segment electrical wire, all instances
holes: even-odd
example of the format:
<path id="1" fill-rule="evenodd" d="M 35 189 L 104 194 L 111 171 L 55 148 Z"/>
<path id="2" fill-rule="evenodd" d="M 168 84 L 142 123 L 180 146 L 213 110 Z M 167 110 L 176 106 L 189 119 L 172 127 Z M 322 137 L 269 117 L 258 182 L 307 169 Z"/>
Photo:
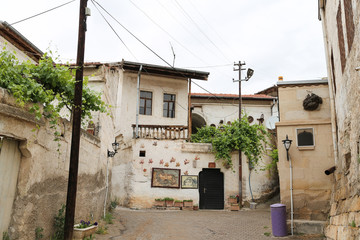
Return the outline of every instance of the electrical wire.
<path id="1" fill-rule="evenodd" d="M 149 47 L 142 41 L 129 30 L 114 17 L 101 5 L 95 0 L 92 0 L 101 8 L 115 21 L 123 28 L 132 36 L 138 41 L 145 47 L 160 59 L 168 65 L 172 67 L 169 63 L 153 50 Z"/>
<path id="2" fill-rule="evenodd" d="M 30 19 L 41 15 L 54 10 L 64 6 L 73 2 L 77 0 L 72 0 L 68 2 L 55 7 L 45 11 L 32 16 L 26 18 L 18 21 L 11 24 L 9 25 L 14 25 Z"/>
<path id="3" fill-rule="evenodd" d="M 179 3 L 177 0 L 175 0 L 176 3 L 183 12 L 190 20 L 196 27 L 208 40 L 221 54 L 227 61 L 230 61 L 220 48 L 213 42 L 210 38 L 200 27 L 193 19 L 190 14 L 188 14 L 185 10 Z"/>
<path id="4" fill-rule="evenodd" d="M 169 63 L 153 50 L 149 47 L 142 41 L 129 30 L 114 17 L 101 5 L 95 0 L 91 0 L 94 2 L 101 8 L 115 21 L 122 27 L 132 36 L 144 46 L 150 51 L 167 65 L 175 71 L 182 75 L 183 75 L 183 77 L 187 78 L 184 74 L 180 72 Z M 206 89 L 200 85 L 193 81 L 191 82 L 193 83 L 199 87 L 210 94 L 215 97 L 215 99 L 219 100 L 217 96 Z"/>
<path id="5" fill-rule="evenodd" d="M 133 53 L 128 47 L 115 30 L 109 22 L 101 12 L 97 6 L 95 4 L 93 0 L 91 0 L 92 3 L 103 18 L 118 38 L 123 44 L 130 53 L 134 58 L 134 60 L 135 58 L 137 62 L 138 61 L 136 57 Z"/>
<path id="6" fill-rule="evenodd" d="M 187 33 L 193 37 L 193 39 L 197 40 L 198 43 L 208 51 L 212 53 L 216 56 L 218 55 L 212 50 L 214 49 L 209 48 L 207 45 L 203 44 L 203 42 L 198 38 L 196 34 L 194 34 L 180 21 L 163 5 L 159 0 L 157 0 L 158 4 L 168 13 L 168 15 L 172 17 Z"/>
<path id="7" fill-rule="evenodd" d="M 131 0 L 128 0 L 140 11 L 151 21 L 159 28 L 164 32 L 172 39 L 194 57 L 201 61 L 202 62 L 206 64 L 207 64 L 206 62 L 197 56 L 197 55 L 192 52 L 181 43 L 174 37 L 168 32 L 163 28 L 156 22 L 144 11 Z"/>

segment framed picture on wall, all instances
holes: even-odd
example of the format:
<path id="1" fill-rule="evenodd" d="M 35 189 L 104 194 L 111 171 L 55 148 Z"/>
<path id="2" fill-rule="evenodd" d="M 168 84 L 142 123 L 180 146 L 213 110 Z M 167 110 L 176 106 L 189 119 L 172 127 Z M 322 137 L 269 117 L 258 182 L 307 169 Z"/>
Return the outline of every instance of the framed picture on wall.
<path id="1" fill-rule="evenodd" d="M 172 188 L 180 188 L 180 169 L 157 168 L 156 168 L 152 168 L 152 176 L 151 187 L 155 187 Z"/>
<path id="2" fill-rule="evenodd" d="M 198 176 L 196 175 L 182 175 L 181 178 L 181 188 L 186 189 L 197 189 L 198 187 Z"/>

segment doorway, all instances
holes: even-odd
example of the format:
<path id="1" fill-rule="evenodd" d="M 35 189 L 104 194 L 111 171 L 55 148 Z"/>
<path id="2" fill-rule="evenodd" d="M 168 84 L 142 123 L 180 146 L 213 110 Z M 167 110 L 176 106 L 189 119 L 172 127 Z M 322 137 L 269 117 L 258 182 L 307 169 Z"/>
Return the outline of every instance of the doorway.
<path id="1" fill-rule="evenodd" d="M 10 222 L 14 199 L 15 199 L 17 182 L 18 175 L 20 163 L 21 154 L 18 145 L 18 141 L 12 139 L 4 138 L 0 136 L 0 207 L 0 233 L 7 232 Z"/>
<path id="2" fill-rule="evenodd" d="M 200 209 L 224 209 L 224 176 L 220 169 L 203 169 L 199 174 L 199 193 L 200 197 L 199 206 Z"/>

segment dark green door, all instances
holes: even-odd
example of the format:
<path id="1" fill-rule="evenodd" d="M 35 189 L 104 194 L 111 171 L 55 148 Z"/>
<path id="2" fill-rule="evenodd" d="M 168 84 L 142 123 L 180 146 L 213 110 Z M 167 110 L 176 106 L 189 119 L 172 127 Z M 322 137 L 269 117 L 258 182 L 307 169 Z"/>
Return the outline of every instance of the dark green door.
<path id="1" fill-rule="evenodd" d="M 200 198 L 199 209 L 224 209 L 224 177 L 222 172 L 220 172 L 220 169 L 203 169 L 199 174 L 199 192 Z"/>

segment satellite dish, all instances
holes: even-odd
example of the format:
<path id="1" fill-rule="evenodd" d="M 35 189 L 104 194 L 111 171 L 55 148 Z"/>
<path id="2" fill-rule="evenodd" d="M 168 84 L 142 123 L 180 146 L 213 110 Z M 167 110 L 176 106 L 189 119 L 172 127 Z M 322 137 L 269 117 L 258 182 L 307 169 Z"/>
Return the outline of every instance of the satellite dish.
<path id="1" fill-rule="evenodd" d="M 275 123 L 279 122 L 279 117 L 277 116 L 271 116 L 266 122 L 265 124 L 268 129 L 273 130 L 275 129 Z"/>

